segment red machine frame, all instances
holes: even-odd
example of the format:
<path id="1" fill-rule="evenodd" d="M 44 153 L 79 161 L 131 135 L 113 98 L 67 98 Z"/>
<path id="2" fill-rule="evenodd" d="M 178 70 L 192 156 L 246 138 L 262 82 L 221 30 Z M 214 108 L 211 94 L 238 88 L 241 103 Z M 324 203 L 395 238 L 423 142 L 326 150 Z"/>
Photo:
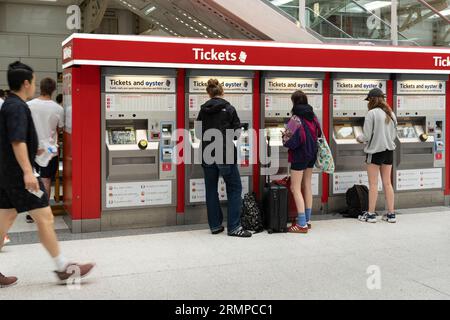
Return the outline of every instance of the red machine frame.
<path id="1" fill-rule="evenodd" d="M 185 106 L 185 69 L 230 69 L 255 71 L 254 88 L 254 129 L 260 129 L 259 117 L 260 107 L 260 71 L 270 70 L 291 71 L 317 71 L 326 72 L 323 88 L 323 130 L 328 136 L 329 126 L 330 72 L 450 74 L 450 50 L 435 48 L 389 47 L 334 45 L 318 45 L 253 41 L 219 40 L 182 38 L 78 34 L 74 34 L 63 42 L 63 63 L 64 75 L 71 75 L 70 92 L 72 96 L 72 132 L 64 134 L 64 205 L 72 221 L 97 219 L 101 219 L 101 130 L 100 67 L 108 66 L 178 68 L 177 90 L 177 118 L 178 128 L 184 128 Z M 178 191 L 177 214 L 184 214 L 184 164 L 177 167 Z M 446 119 L 446 141 L 450 144 L 450 77 L 447 82 Z M 446 150 L 445 183 L 445 195 L 450 195 L 450 146 Z M 328 197 L 328 177 L 324 175 L 322 193 L 322 202 L 326 204 Z M 253 184 L 255 190 L 259 190 L 259 167 L 256 163 L 254 167 Z M 393 100 L 393 83 L 391 79 L 388 83 L 387 99 L 392 106 Z"/>

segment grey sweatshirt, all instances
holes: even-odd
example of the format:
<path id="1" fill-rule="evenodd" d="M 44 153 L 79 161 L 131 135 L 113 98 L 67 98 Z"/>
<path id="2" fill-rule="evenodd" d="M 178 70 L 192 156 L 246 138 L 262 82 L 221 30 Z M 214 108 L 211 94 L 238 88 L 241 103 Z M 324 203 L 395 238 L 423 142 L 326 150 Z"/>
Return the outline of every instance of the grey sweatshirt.
<path id="1" fill-rule="evenodd" d="M 395 123 L 392 121 L 386 122 L 386 113 L 380 108 L 374 108 L 368 112 L 365 118 L 363 131 L 363 135 L 358 137 L 358 141 L 366 143 L 365 152 L 371 154 L 388 150 L 395 150 L 396 146 L 395 141 L 397 137 L 397 131 L 396 126 L 397 120 L 395 114 L 391 113 Z"/>

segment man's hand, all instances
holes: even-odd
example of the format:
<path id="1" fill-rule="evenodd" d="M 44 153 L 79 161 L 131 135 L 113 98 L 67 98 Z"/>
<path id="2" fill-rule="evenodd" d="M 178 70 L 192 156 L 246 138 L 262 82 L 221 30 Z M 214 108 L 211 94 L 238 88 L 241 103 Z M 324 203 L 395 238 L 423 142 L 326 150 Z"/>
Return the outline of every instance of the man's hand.
<path id="1" fill-rule="evenodd" d="M 38 149 L 37 152 L 37 156 L 39 156 L 43 154 L 44 152 L 45 154 L 45 149 Z"/>
<path id="2" fill-rule="evenodd" d="M 39 182 L 33 173 L 34 172 L 24 173 L 24 180 L 25 188 L 30 191 L 32 192 L 36 192 L 40 190 Z"/>

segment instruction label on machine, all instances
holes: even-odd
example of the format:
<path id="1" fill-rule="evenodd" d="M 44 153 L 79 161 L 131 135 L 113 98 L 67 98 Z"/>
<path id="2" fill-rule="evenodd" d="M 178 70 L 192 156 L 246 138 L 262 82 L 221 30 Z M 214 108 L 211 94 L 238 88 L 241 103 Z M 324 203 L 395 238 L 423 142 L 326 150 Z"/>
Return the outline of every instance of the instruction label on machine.
<path id="1" fill-rule="evenodd" d="M 252 93 L 253 87 L 253 79 L 249 78 L 243 78 L 221 77 L 217 77 L 218 81 L 220 82 L 223 87 L 225 94 L 232 93 Z M 206 91 L 208 80 L 216 77 L 194 77 L 189 79 L 189 92 L 194 93 L 206 93 Z"/>
<path id="2" fill-rule="evenodd" d="M 153 181 L 149 182 L 141 182 L 119 183 L 106 183 L 106 208 L 133 207 L 159 205 L 168 205 L 172 204 L 172 181 Z"/>
<path id="3" fill-rule="evenodd" d="M 105 76 L 105 92 L 134 92 L 157 93 L 175 93 L 176 85 L 175 78 L 154 76 L 139 76 Z"/>
<path id="4" fill-rule="evenodd" d="M 397 81 L 397 94 L 425 94 L 442 95 L 446 95 L 446 85 L 445 81 L 433 80 L 408 80 L 404 81 Z"/>
<path id="5" fill-rule="evenodd" d="M 189 197 L 191 203 L 206 202 L 205 182 L 204 179 L 189 179 Z M 227 200 L 226 185 L 222 177 L 219 177 L 218 187 L 219 201 L 223 201 Z M 244 176 L 246 177 L 241 177 L 242 187 L 242 197 L 249 192 L 249 176 Z"/>
<path id="6" fill-rule="evenodd" d="M 348 189 L 352 187 L 356 184 L 362 185 L 366 185 L 368 188 L 368 177 L 366 171 L 357 171 L 355 172 L 341 172 L 333 174 L 333 194 L 345 194 Z M 382 190 L 382 183 L 380 175 L 378 178 L 378 191 L 381 192 Z"/>
<path id="7" fill-rule="evenodd" d="M 301 90 L 305 93 L 310 94 L 322 94 L 322 80 L 314 79 L 304 79 L 282 78 L 269 78 L 265 80 L 265 93 L 286 93 L 291 94 L 297 90 Z"/>
<path id="8" fill-rule="evenodd" d="M 333 94 L 367 94 L 371 89 L 378 88 L 382 90 L 385 95 L 386 93 L 386 80 L 370 80 L 348 79 L 344 79 L 340 80 L 333 80 Z"/>
<path id="9" fill-rule="evenodd" d="M 396 175 L 396 189 L 400 191 L 409 190 L 437 189 L 442 188 L 442 168 L 432 168 L 430 169 L 425 169 L 403 170 L 397 170 Z"/>

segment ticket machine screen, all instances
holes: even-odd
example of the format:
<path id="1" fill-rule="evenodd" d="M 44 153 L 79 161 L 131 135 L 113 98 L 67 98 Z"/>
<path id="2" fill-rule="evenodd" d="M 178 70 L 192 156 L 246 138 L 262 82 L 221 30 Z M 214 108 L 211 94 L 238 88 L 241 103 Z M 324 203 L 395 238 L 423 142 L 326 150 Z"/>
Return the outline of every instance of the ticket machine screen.
<path id="1" fill-rule="evenodd" d="M 134 128 L 132 127 L 124 127 L 122 128 L 112 128 L 108 130 L 109 139 L 109 143 L 112 145 L 121 145 L 136 144 L 136 133 Z"/>
<path id="2" fill-rule="evenodd" d="M 417 132 L 416 132 L 415 128 L 412 123 L 406 123 L 408 124 L 398 125 L 397 130 L 399 139 L 406 138 L 417 138 L 418 136 Z"/>
<path id="3" fill-rule="evenodd" d="M 282 139 L 282 133 L 285 129 L 284 130 L 284 126 L 280 125 L 279 126 L 267 128 L 265 130 L 265 136 L 270 138 L 270 145 L 274 146 L 283 144 Z"/>
<path id="4" fill-rule="evenodd" d="M 334 127 L 336 139 L 353 139 L 357 138 L 355 137 L 354 128 L 351 126 L 341 125 L 337 125 Z"/>

